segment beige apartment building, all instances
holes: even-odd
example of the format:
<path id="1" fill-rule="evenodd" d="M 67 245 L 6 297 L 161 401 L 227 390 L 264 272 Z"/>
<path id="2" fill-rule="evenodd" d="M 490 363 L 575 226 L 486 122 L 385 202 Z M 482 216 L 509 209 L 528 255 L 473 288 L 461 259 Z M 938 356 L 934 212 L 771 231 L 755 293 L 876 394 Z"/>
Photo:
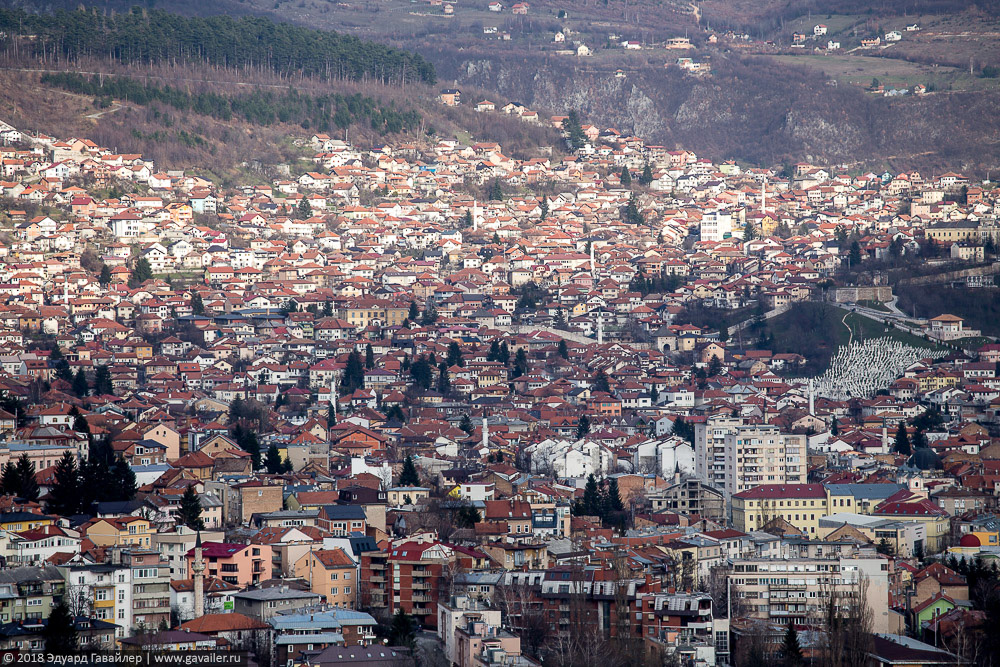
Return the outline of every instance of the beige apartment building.
<path id="1" fill-rule="evenodd" d="M 741 606 L 746 615 L 784 625 L 791 623 L 798 625 L 816 624 L 821 621 L 824 607 L 831 595 L 848 596 L 856 593 L 860 582 L 866 587 L 863 598 L 872 612 L 873 631 L 877 633 L 897 633 L 896 615 L 890 613 L 888 606 L 889 584 L 891 561 L 880 555 L 828 558 L 753 559 L 735 559 L 727 576 L 734 603 Z"/>
<path id="2" fill-rule="evenodd" d="M 699 468 L 699 462 L 703 461 L 702 468 L 707 475 L 701 477 L 723 492 L 727 499 L 734 494 L 765 484 L 805 484 L 807 477 L 807 436 L 781 433 L 778 427 L 766 425 L 743 425 L 732 423 L 739 420 L 726 419 L 708 422 L 704 427 L 696 428 L 696 473 Z M 699 445 L 704 446 L 704 452 L 699 450 Z M 697 437 L 703 432 L 702 441 Z"/>

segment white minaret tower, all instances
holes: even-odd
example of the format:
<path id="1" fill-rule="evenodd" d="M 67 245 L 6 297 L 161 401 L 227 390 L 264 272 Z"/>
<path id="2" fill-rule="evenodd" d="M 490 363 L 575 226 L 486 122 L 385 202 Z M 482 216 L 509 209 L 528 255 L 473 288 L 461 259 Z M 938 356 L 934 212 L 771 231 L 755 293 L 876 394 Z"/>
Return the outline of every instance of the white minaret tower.
<path id="1" fill-rule="evenodd" d="M 812 415 L 815 415 L 814 402 L 815 395 L 814 390 L 814 383 L 813 378 L 809 380 L 808 388 L 809 414 Z"/>
<path id="2" fill-rule="evenodd" d="M 484 416 L 482 420 L 482 444 L 483 448 L 488 449 L 489 445 L 488 419 Z"/>
<path id="3" fill-rule="evenodd" d="M 472 218 L 473 218 L 473 230 L 476 231 L 478 230 L 478 220 L 479 216 L 477 200 L 474 199 Z"/>
<path id="4" fill-rule="evenodd" d="M 603 344 L 603 319 L 599 313 L 598 319 L 597 340 L 599 345 Z"/>
<path id="5" fill-rule="evenodd" d="M 204 614 L 204 577 L 203 575 L 205 568 L 203 557 L 203 550 L 200 532 L 198 530 L 194 551 L 194 557 L 192 565 L 194 604 L 194 614 L 195 618 L 201 618 Z"/>
<path id="6" fill-rule="evenodd" d="M 64 275 L 63 296 L 63 305 L 68 307 L 68 275 Z"/>
<path id="7" fill-rule="evenodd" d="M 590 271 L 592 279 L 596 279 L 595 256 L 595 252 L 594 247 L 592 241 L 590 244 Z"/>

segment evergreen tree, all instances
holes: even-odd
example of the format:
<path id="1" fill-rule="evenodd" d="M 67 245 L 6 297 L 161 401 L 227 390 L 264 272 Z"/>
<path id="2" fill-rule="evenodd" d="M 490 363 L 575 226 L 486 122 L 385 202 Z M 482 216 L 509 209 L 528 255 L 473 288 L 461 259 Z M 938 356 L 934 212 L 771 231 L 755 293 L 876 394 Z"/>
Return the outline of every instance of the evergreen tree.
<path id="1" fill-rule="evenodd" d="M 901 420 L 898 425 L 897 432 L 895 438 L 893 450 L 904 456 L 910 456 L 912 452 L 908 436 L 904 422 Z"/>
<path id="2" fill-rule="evenodd" d="M 650 385 L 650 400 L 652 405 L 657 405 L 659 397 L 659 393 L 655 385 Z"/>
<path id="3" fill-rule="evenodd" d="M 627 224 L 639 226 L 645 224 L 645 219 L 638 207 L 638 203 L 634 192 L 630 197 L 623 214 L 623 221 Z"/>
<path id="4" fill-rule="evenodd" d="M 461 528 L 470 528 L 482 520 L 481 516 L 478 510 L 471 505 L 463 505 L 456 514 L 456 524 Z"/>
<path id="5" fill-rule="evenodd" d="M 100 365 L 95 368 L 94 387 L 94 395 L 114 395 L 114 390 L 110 370 L 106 365 Z"/>
<path id="6" fill-rule="evenodd" d="M 193 530 L 205 530 L 204 522 L 201 516 L 202 510 L 200 500 L 194 488 L 194 484 L 189 484 L 181 498 L 178 514 L 178 520 L 184 525 Z"/>
<path id="7" fill-rule="evenodd" d="M 415 648 L 416 638 L 416 625 L 412 617 L 399 608 L 392 618 L 388 635 L 389 645 L 406 647 L 411 649 Z"/>
<path id="8" fill-rule="evenodd" d="M 576 439 L 583 439 L 590 431 L 591 425 L 589 417 L 585 414 L 584 414 L 579 417 L 578 424 L 576 431 Z"/>
<path id="9" fill-rule="evenodd" d="M 751 241 L 757 238 L 757 231 L 752 221 L 748 220 L 744 226 L 744 232 L 743 236 L 745 242 Z"/>
<path id="10" fill-rule="evenodd" d="M 567 140 L 570 146 L 574 150 L 578 150 L 584 146 L 588 141 L 580 122 L 578 114 L 575 110 L 571 110 L 562 123 L 563 130 L 567 133 Z"/>
<path id="11" fill-rule="evenodd" d="M 505 340 L 500 347 L 500 352 L 497 360 L 505 366 L 509 365 L 510 359 L 510 353 L 509 348 Z"/>
<path id="12" fill-rule="evenodd" d="M 114 497 L 108 500 L 128 501 L 133 499 L 137 492 L 137 483 L 135 474 L 126 460 L 119 454 L 115 459 L 114 465 L 111 470 L 111 480 Z"/>
<path id="13" fill-rule="evenodd" d="M 140 286 L 145 282 L 153 278 L 152 270 L 149 261 L 144 257 L 138 259 L 128 282 L 129 288 L 134 289 Z"/>
<path id="14" fill-rule="evenodd" d="M 558 355 L 564 359 L 568 359 L 569 357 L 568 347 L 565 339 L 561 339 L 558 346 Z"/>
<path id="15" fill-rule="evenodd" d="M 467 209 L 463 215 L 461 227 L 465 228 L 474 227 L 474 220 L 473 215 L 471 209 Z"/>
<path id="16" fill-rule="evenodd" d="M 105 287 L 110 284 L 112 277 L 110 268 L 106 264 L 102 264 L 98 280 L 101 285 Z"/>
<path id="17" fill-rule="evenodd" d="M 523 347 L 518 349 L 515 355 L 513 374 L 512 372 L 512 378 L 517 378 L 526 374 L 528 370 L 528 362 L 526 353 Z"/>
<path id="18" fill-rule="evenodd" d="M 79 368 L 73 379 L 72 387 L 74 392 L 78 397 L 82 397 L 86 396 L 89 390 L 89 386 L 84 372 L 82 368 Z"/>
<path id="19" fill-rule="evenodd" d="M 415 301 L 411 301 L 409 306 L 408 315 L 408 319 L 412 321 L 416 321 L 419 315 L 419 310 L 417 305 Z"/>
<path id="20" fill-rule="evenodd" d="M 266 469 L 269 474 L 280 474 L 283 464 L 278 448 L 275 444 L 271 444 L 267 450 L 264 464 Z"/>
<path id="21" fill-rule="evenodd" d="M 0 485 L 4 495 L 9 495 L 18 496 L 20 491 L 20 484 L 15 465 L 9 461 L 3 465 L 2 472 L 2 477 L 0 477 Z"/>
<path id="22" fill-rule="evenodd" d="M 447 363 L 443 361 L 438 365 L 438 384 L 437 389 L 440 394 L 445 395 L 450 394 L 451 387 Z"/>
<path id="23" fill-rule="evenodd" d="M 631 187 L 632 183 L 632 179 L 630 171 L 627 167 L 623 167 L 620 174 L 620 182 L 623 187 Z"/>
<path id="24" fill-rule="evenodd" d="M 408 487 L 419 486 L 420 482 L 419 475 L 411 456 L 408 455 L 404 460 L 401 473 L 398 480 L 399 485 Z"/>
<path id="25" fill-rule="evenodd" d="M 549 205 L 548 200 L 546 196 L 542 196 L 540 202 L 540 219 L 544 220 L 548 217 L 549 213 Z"/>
<path id="26" fill-rule="evenodd" d="M 831 435 L 835 436 L 839 436 L 839 427 L 838 422 L 835 416 L 831 419 Z"/>
<path id="27" fill-rule="evenodd" d="M 500 345 L 498 339 L 494 339 L 491 344 L 489 350 L 487 354 L 487 361 L 494 362 L 499 361 L 500 355 Z"/>
<path id="28" fill-rule="evenodd" d="M 35 478 L 36 472 L 35 464 L 29 459 L 27 453 L 21 455 L 18 459 L 15 467 L 17 476 L 18 492 L 18 496 L 29 501 L 34 501 L 38 499 L 39 493 L 39 487 Z"/>
<path id="29" fill-rule="evenodd" d="M 470 417 L 468 414 L 464 414 L 459 424 L 459 428 L 467 434 L 471 436 L 474 431 L 474 426 Z"/>
<path id="30" fill-rule="evenodd" d="M 494 201 L 501 201 L 504 199 L 504 195 L 499 179 L 494 179 L 490 187 L 488 195 L 489 200 Z"/>
<path id="31" fill-rule="evenodd" d="M 375 365 L 375 361 L 373 348 L 370 342 L 366 345 L 365 360 L 365 365 L 366 369 L 374 369 Z"/>
<path id="32" fill-rule="evenodd" d="M 356 390 L 365 388 L 365 370 L 361 359 L 361 355 L 356 350 L 352 350 L 348 356 L 340 387 L 341 394 L 346 395 L 351 394 Z"/>
<path id="33" fill-rule="evenodd" d="M 64 596 L 52 608 L 42 631 L 46 652 L 55 655 L 70 655 L 78 649 L 78 635 L 73 616 Z"/>
<path id="34" fill-rule="evenodd" d="M 600 369 L 595 376 L 594 379 L 593 392 L 602 392 L 610 394 L 611 390 L 608 378 L 604 370 Z"/>
<path id="35" fill-rule="evenodd" d="M 785 633 L 781 652 L 782 656 L 782 667 L 801 667 L 805 663 L 797 633 L 793 624 L 789 621 Z"/>
<path id="36" fill-rule="evenodd" d="M 624 505 L 620 495 L 618 483 L 616 478 L 610 478 L 607 483 L 606 490 L 606 498 L 605 502 L 606 512 L 624 512 Z"/>
<path id="37" fill-rule="evenodd" d="M 652 183 L 654 179 L 652 171 L 651 166 L 647 161 L 644 166 L 643 171 L 639 179 L 640 184 L 644 186 L 648 186 Z"/>
<path id="38" fill-rule="evenodd" d="M 190 304 L 193 314 L 197 316 L 203 315 L 205 311 L 202 296 L 197 292 L 192 292 Z"/>
<path id="39" fill-rule="evenodd" d="M 447 363 L 448 367 L 456 365 L 460 367 L 464 367 L 464 361 L 462 352 L 457 342 L 453 341 L 449 344 L 447 351 Z"/>
<path id="40" fill-rule="evenodd" d="M 296 208 L 296 214 L 299 220 L 305 220 L 312 217 L 312 208 L 307 198 L 303 196 Z"/>
<path id="41" fill-rule="evenodd" d="M 410 365 L 410 373 L 414 383 L 415 387 L 425 390 L 430 389 L 433 378 L 433 373 L 431 365 L 426 357 L 422 356 Z"/>
<path id="42" fill-rule="evenodd" d="M 55 481 L 50 491 L 47 509 L 49 513 L 65 516 L 69 516 L 79 513 L 82 493 L 80 474 L 75 456 L 69 452 L 65 452 L 57 464 L 54 475 Z"/>
<path id="43" fill-rule="evenodd" d="M 859 268 L 861 261 L 861 250 L 858 241 L 853 241 L 851 244 L 849 254 L 849 263 L 852 268 Z"/>
<path id="44" fill-rule="evenodd" d="M 77 432 L 89 435 L 91 433 L 88 422 L 82 414 L 77 406 L 73 406 L 69 414 L 73 417 L 72 429 Z"/>
<path id="45" fill-rule="evenodd" d="M 419 323 L 424 326 L 429 326 L 435 324 L 438 318 L 436 309 L 433 305 L 429 305 L 423 312 Z"/>
<path id="46" fill-rule="evenodd" d="M 592 473 L 587 478 L 585 486 L 582 504 L 583 514 L 587 516 L 602 516 L 602 501 L 600 491 L 596 479 Z"/>

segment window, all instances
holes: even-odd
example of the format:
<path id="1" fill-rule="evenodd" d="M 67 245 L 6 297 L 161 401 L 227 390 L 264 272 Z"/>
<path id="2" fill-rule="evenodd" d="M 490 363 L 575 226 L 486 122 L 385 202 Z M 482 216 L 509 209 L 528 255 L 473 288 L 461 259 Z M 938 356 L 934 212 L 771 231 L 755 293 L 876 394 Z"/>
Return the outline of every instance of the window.
<path id="1" fill-rule="evenodd" d="M 337 595 L 338 593 L 338 589 L 335 587 L 331 587 L 330 592 L 331 595 Z"/>
<path id="2" fill-rule="evenodd" d="M 348 585 L 348 587 L 344 587 L 344 594 L 346 595 L 350 595 L 351 591 L 351 589 Z"/>
<path id="3" fill-rule="evenodd" d="M 336 581 L 338 578 L 338 573 L 334 572 L 335 573 L 331 573 L 331 581 Z"/>

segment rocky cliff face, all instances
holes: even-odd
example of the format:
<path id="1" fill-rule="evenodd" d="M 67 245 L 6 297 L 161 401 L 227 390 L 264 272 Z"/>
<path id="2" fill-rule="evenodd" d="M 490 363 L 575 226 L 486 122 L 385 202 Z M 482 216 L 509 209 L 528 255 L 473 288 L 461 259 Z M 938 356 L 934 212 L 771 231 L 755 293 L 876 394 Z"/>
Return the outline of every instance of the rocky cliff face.
<path id="1" fill-rule="evenodd" d="M 973 172 L 997 166 L 1000 155 L 1000 110 L 995 93 L 934 94 L 920 99 L 889 99 L 870 96 L 855 87 L 832 86 L 819 74 L 762 60 L 714 57 L 712 77 L 692 78 L 673 68 L 646 66 L 616 77 L 614 68 L 585 59 L 552 56 L 498 57 L 463 57 L 455 53 L 454 66 L 441 66 L 443 78 L 491 91 L 537 109 L 554 113 L 577 109 L 587 120 L 673 147 L 685 147 L 715 159 L 733 158 L 759 164 L 806 160 L 860 167 L 955 168 Z"/>

